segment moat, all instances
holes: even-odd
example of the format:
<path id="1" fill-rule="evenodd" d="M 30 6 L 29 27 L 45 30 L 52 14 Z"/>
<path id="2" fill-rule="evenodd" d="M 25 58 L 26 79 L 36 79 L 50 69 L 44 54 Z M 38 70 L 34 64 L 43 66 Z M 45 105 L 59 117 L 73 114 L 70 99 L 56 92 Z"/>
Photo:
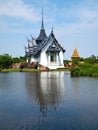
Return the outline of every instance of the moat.
<path id="1" fill-rule="evenodd" d="M 81 77 L 75 78 L 70 77 L 70 73 L 61 71 L 62 72 L 16 72 L 4 73 L 0 73 L 0 130 L 98 130 L 98 78 L 85 77 Z"/>

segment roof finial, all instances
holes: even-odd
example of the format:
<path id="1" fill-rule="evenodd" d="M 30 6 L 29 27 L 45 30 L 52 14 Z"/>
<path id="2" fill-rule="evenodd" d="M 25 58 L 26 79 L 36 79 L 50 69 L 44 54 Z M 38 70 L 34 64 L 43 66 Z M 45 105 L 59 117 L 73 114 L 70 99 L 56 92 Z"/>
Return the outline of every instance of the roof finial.
<path id="1" fill-rule="evenodd" d="M 44 29 L 43 18 L 43 4 L 42 7 L 42 24 L 41 29 L 43 30 Z"/>
<path id="2" fill-rule="evenodd" d="M 52 34 L 53 32 L 53 25 L 52 27 Z"/>

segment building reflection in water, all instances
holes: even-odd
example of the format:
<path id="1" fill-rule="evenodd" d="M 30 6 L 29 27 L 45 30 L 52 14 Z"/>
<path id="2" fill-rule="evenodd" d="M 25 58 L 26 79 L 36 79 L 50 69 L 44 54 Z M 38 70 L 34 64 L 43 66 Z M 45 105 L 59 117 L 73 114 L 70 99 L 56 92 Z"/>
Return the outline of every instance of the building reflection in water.
<path id="1" fill-rule="evenodd" d="M 27 92 L 31 101 L 36 101 L 38 105 L 39 103 L 40 109 L 41 113 L 42 111 L 43 116 L 45 116 L 45 114 L 48 108 L 52 107 L 52 108 L 56 109 L 58 105 L 59 105 L 62 100 L 64 96 L 65 89 L 64 84 L 64 72 L 42 72 L 40 73 L 27 73 L 26 76 L 26 86 Z"/>

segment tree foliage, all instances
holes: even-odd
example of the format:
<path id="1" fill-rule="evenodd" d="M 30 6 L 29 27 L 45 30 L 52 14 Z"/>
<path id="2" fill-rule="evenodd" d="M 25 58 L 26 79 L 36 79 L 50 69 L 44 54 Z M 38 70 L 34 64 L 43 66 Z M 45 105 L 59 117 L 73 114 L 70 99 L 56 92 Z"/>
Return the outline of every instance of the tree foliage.
<path id="1" fill-rule="evenodd" d="M 73 59 L 72 62 L 73 67 L 75 67 L 79 65 L 79 60 L 77 59 Z"/>
<path id="2" fill-rule="evenodd" d="M 71 76 L 97 76 L 98 78 L 98 56 L 91 55 L 90 57 L 83 59 L 82 58 L 83 63 L 81 65 L 81 61 L 80 64 L 76 67 L 78 68 L 73 67 L 75 68 L 71 68 Z"/>
<path id="3" fill-rule="evenodd" d="M 72 61 L 68 60 L 64 60 L 64 66 L 69 65 L 67 64 Z"/>
<path id="4" fill-rule="evenodd" d="M 15 63 L 24 62 L 26 60 L 25 57 L 20 56 L 19 58 L 17 57 L 12 58 L 14 64 Z"/>
<path id="5" fill-rule="evenodd" d="M 98 56 L 91 55 L 91 56 L 85 59 L 85 62 L 90 63 L 88 64 L 93 64 L 98 63 Z"/>
<path id="6" fill-rule="evenodd" d="M 25 62 L 25 57 L 18 57 L 20 58 L 16 57 L 12 58 L 9 54 L 3 54 L 5 55 L 0 55 L 0 69 L 7 69 L 11 68 L 12 64 L 14 63 Z"/>
<path id="7" fill-rule="evenodd" d="M 11 68 L 12 62 L 13 62 L 11 56 L 7 55 L 9 54 L 3 54 L 5 55 L 0 55 L 0 68 L 4 69 L 6 68 L 8 68 L 6 69 Z"/>

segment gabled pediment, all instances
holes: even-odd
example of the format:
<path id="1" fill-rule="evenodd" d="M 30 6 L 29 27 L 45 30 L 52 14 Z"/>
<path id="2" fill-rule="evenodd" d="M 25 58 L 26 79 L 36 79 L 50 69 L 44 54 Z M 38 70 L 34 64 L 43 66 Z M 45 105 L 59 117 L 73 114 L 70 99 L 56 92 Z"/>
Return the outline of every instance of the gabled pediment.
<path id="1" fill-rule="evenodd" d="M 60 52 L 61 48 L 55 43 L 53 42 L 49 47 L 47 50 L 47 52 L 56 52 L 54 51 L 59 52 Z"/>
<path id="2" fill-rule="evenodd" d="M 48 46 L 47 52 L 51 51 L 54 52 L 52 51 L 56 52 L 60 52 L 62 50 L 64 53 L 65 51 L 58 42 L 55 37 L 53 31 L 52 31 L 50 35 L 49 36 L 49 37 L 51 40 L 50 39 L 51 43 L 49 47 Z"/>

